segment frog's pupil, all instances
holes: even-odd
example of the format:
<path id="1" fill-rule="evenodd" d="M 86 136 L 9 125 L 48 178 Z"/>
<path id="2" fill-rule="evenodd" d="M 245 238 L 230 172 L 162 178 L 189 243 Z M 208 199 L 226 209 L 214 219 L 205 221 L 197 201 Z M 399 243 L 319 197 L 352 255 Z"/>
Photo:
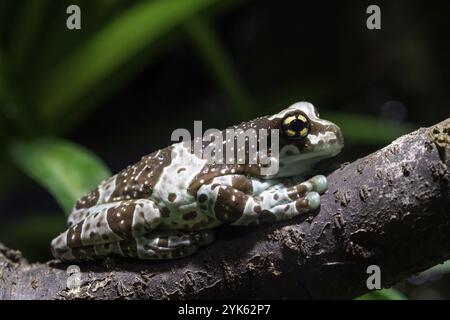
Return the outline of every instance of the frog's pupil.
<path id="1" fill-rule="evenodd" d="M 291 130 L 298 132 L 299 132 L 305 128 L 306 126 L 306 124 L 302 121 L 298 119 L 296 119 L 292 121 L 289 126 Z"/>

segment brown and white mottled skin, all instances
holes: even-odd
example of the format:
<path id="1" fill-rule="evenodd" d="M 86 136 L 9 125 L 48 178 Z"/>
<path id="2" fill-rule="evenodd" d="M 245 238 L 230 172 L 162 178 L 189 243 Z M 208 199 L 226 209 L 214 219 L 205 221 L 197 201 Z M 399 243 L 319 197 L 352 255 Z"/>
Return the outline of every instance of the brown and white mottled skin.
<path id="1" fill-rule="evenodd" d="M 325 176 L 316 176 L 303 182 L 302 175 L 306 175 L 319 160 L 337 155 L 343 146 L 343 138 L 339 127 L 328 121 L 320 119 L 314 106 L 306 102 L 299 102 L 274 115 L 262 117 L 235 126 L 230 129 L 280 129 L 279 148 L 279 171 L 274 175 L 269 176 L 262 174 L 260 163 L 249 164 L 248 156 L 243 164 L 211 163 L 195 154 L 190 144 L 181 142 L 143 157 L 140 161 L 106 180 L 95 189 L 77 201 L 68 219 L 68 229 L 53 240 L 51 244 L 53 255 L 61 260 L 72 261 L 91 260 L 113 255 L 146 259 L 166 259 L 183 257 L 193 253 L 202 245 L 210 243 L 213 239 L 212 229 L 224 223 L 234 225 L 251 225 L 288 219 L 318 208 L 320 204 L 320 195 L 327 190 L 327 182 Z M 249 146 L 247 142 L 247 157 Z M 203 142 L 204 147 L 209 143 Z"/>

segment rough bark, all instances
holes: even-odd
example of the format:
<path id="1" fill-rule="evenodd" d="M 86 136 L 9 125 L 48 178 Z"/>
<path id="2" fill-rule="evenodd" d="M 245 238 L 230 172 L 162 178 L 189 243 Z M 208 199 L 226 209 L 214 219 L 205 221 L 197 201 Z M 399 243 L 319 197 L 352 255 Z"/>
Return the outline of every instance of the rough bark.
<path id="1" fill-rule="evenodd" d="M 329 175 L 329 191 L 323 196 L 321 209 L 316 215 L 296 219 L 280 224 L 248 228 L 228 227 L 219 229 L 216 242 L 201 250 L 191 257 L 174 261 L 159 262 L 112 259 L 97 263 L 80 264 L 82 285 L 78 290 L 67 290 L 67 264 L 52 261 L 45 264 L 30 264 L 17 252 L 0 246 L 0 299 L 71 299 L 75 298 L 104 299 L 126 298 L 138 299 L 229 298 L 354 298 L 366 292 L 367 266 L 375 264 L 381 267 L 382 286 L 387 287 L 411 275 L 443 261 L 450 256 L 449 164 L 450 160 L 450 118 L 436 126 L 421 129 L 399 138 L 388 146 L 364 158 L 343 166 Z"/>

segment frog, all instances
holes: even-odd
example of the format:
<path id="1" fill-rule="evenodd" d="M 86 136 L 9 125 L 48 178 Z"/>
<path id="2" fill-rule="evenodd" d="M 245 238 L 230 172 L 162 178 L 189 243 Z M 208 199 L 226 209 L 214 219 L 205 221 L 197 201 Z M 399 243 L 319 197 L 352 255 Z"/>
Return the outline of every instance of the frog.
<path id="1" fill-rule="evenodd" d="M 242 227 L 273 223 L 311 214 L 319 210 L 321 197 L 328 189 L 328 181 L 324 175 L 310 175 L 313 169 L 319 161 L 337 155 L 345 145 L 340 127 L 330 121 L 321 118 L 315 106 L 308 102 L 302 101 L 293 104 L 275 114 L 261 117 L 227 128 L 235 130 L 262 129 L 277 131 L 278 153 L 269 153 L 269 159 L 277 162 L 278 166 L 276 172 L 263 171 L 268 166 L 260 161 L 252 164 L 247 160 L 243 162 L 209 161 L 193 151 L 192 144 L 181 141 L 142 157 L 141 160 L 103 181 L 95 188 L 76 201 L 68 217 L 67 229 L 51 241 L 51 251 L 55 258 L 64 261 L 85 261 L 102 259 L 114 256 L 147 260 L 166 260 L 186 257 L 214 241 L 214 229 L 222 225 Z"/>

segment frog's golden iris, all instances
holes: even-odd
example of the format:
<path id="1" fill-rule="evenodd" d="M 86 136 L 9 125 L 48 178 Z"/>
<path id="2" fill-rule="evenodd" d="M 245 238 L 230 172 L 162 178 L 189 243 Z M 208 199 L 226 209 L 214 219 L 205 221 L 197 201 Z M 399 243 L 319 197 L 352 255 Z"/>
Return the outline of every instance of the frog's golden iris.
<path id="1" fill-rule="evenodd" d="M 296 140 L 305 138 L 308 135 L 310 126 L 309 119 L 302 113 L 296 113 L 294 114 L 289 114 L 284 117 L 282 121 L 282 129 L 285 135 L 289 139 Z"/>

